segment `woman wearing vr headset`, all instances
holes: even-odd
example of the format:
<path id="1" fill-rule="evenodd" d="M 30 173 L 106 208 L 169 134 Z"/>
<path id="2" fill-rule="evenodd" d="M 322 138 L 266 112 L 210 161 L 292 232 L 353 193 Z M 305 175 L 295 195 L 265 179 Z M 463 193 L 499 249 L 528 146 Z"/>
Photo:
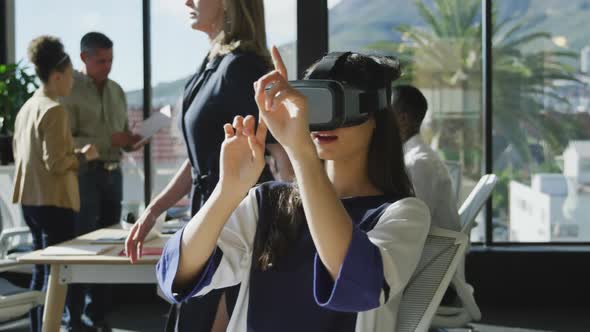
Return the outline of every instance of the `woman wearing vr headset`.
<path id="1" fill-rule="evenodd" d="M 225 136 L 220 159 L 220 180 L 210 198 L 186 227 L 168 242 L 157 268 L 158 284 L 169 299 L 176 302 L 205 294 L 214 289 L 241 284 L 239 296 L 227 331 L 389 331 L 396 326 L 397 311 L 403 290 L 418 263 L 430 225 L 429 209 L 413 195 L 412 185 L 405 171 L 401 141 L 392 114 L 371 101 L 362 103 L 376 108 L 359 110 L 367 116 L 330 131 L 310 132 L 308 116 L 313 105 L 286 80 L 286 70 L 277 48 L 272 49 L 275 70 L 255 82 L 256 98 L 261 120 L 256 129 L 254 117 L 236 117 L 232 123 L 224 126 Z M 338 81 L 351 89 L 363 90 L 369 95 L 377 95 L 376 90 L 388 89 L 399 74 L 398 62 L 388 58 L 346 53 L 330 60 L 330 54 L 309 70 L 308 76 L 313 81 L 314 73 L 326 61 L 332 61 L 330 70 L 321 78 Z M 272 182 L 253 188 L 264 166 L 264 144 L 267 128 L 286 150 L 295 171 L 296 184 Z"/>

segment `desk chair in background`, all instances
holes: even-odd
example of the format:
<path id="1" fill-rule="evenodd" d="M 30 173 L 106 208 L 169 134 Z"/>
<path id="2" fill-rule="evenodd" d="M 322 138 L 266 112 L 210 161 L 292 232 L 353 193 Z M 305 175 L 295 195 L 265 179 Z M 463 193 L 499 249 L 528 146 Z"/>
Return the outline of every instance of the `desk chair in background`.
<path id="1" fill-rule="evenodd" d="M 459 209 L 460 220 L 462 228 L 462 232 L 468 234 L 475 225 L 475 218 L 483 206 L 490 196 L 498 180 L 496 175 L 492 174 L 486 174 L 480 179 L 475 187 Z"/>
<path id="2" fill-rule="evenodd" d="M 468 243 L 468 237 L 463 233 L 431 227 L 418 265 L 404 291 L 399 309 L 396 332 L 425 332 L 429 330 L 431 322 L 442 299 L 458 267 L 464 256 Z"/>
<path id="3" fill-rule="evenodd" d="M 5 272 L 31 274 L 32 266 L 28 264 L 17 264 L 18 255 L 28 252 L 32 249 L 32 239 L 30 231 L 25 222 L 20 206 L 12 203 L 11 194 L 13 183 L 14 166 L 0 166 L 0 273 Z M 31 290 L 19 287 L 0 277 L 0 329 L 10 329 L 29 325 L 28 311 L 36 306 L 43 304 L 45 296 L 43 292 Z"/>
<path id="4" fill-rule="evenodd" d="M 28 326 L 30 322 L 28 314 L 31 309 L 39 305 L 43 305 L 45 301 L 45 292 L 37 291 L 19 287 L 0 277 L 0 330 L 11 329 Z M 0 273 L 13 270 L 18 267 L 17 263 L 3 262 L 0 266 Z"/>
<path id="5" fill-rule="evenodd" d="M 25 222 L 21 207 L 12 203 L 12 192 L 14 167 L 10 166 L 0 166 L 0 269 L 5 266 L 15 263 L 18 255 L 32 251 L 32 237 L 29 229 Z M 16 266 L 11 266 L 11 272 L 18 272 L 26 274 L 31 274 L 32 270 L 32 265 L 20 265 Z"/>
<path id="6" fill-rule="evenodd" d="M 459 201 L 461 189 L 462 169 L 462 164 L 458 161 L 445 160 L 443 161 L 449 172 L 456 200 Z"/>
<path id="7" fill-rule="evenodd" d="M 45 297 L 44 292 L 31 290 L 27 288 L 18 287 L 0 276 L 0 330 L 10 329 L 29 326 L 30 322 L 28 316 L 28 312 L 33 308 L 44 303 Z M 16 242 L 13 240 L 23 236 L 30 237 L 30 230 L 26 227 L 14 227 L 12 228 L 3 230 L 0 234 L 0 273 L 4 272 L 23 273 L 30 274 L 32 270 L 32 266 L 28 264 L 21 264 L 17 263 L 18 252 L 10 253 L 11 245 Z"/>
<path id="8" fill-rule="evenodd" d="M 456 291 L 458 301 L 457 305 L 439 307 L 432 322 L 433 327 L 448 328 L 464 328 L 473 329 L 467 325 L 473 321 L 477 321 L 481 319 L 481 312 L 475 300 L 473 287 L 466 282 L 465 277 L 465 263 L 463 258 L 451 282 L 452 288 Z M 464 202 L 459 210 L 459 214 L 462 228 L 461 231 L 468 239 L 472 229 L 475 225 L 475 218 L 485 203 L 489 198 L 497 182 L 497 177 L 493 174 L 487 174 L 482 177 Z"/>

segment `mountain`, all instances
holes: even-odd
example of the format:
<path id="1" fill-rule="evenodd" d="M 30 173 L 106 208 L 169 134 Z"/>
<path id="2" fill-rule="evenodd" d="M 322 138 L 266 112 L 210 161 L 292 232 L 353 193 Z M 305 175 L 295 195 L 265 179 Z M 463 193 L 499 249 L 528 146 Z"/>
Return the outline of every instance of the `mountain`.
<path id="1" fill-rule="evenodd" d="M 401 24 L 420 25 L 420 21 L 416 7 L 413 3 L 409 4 L 407 0 L 343 0 L 329 11 L 329 30 L 330 50 L 351 50 L 360 51 L 367 45 L 378 40 L 400 41 L 400 35 L 392 29 Z"/>
<path id="2" fill-rule="evenodd" d="M 186 76 L 174 81 L 161 83 L 157 84 L 152 90 L 152 104 L 154 109 L 156 109 L 167 104 L 175 105 L 182 96 L 185 85 L 193 74 L 189 72 Z M 278 46 L 289 73 L 295 73 L 296 69 L 295 54 L 294 44 Z M 143 104 L 143 89 L 125 92 L 129 106 L 135 108 L 142 108 Z"/>
<path id="3" fill-rule="evenodd" d="M 589 22 L 590 12 L 590 0 L 577 0 L 559 1 L 559 7 L 556 6 L 557 1 L 553 0 L 533 0 L 526 15 L 536 18 L 539 23 L 532 28 L 539 31 L 546 31 L 551 33 L 555 36 L 566 36 L 569 49 L 579 52 L 584 47 L 590 44 L 590 39 L 587 32 L 590 28 Z"/>
<path id="4" fill-rule="evenodd" d="M 399 42 L 401 37 L 394 28 L 401 24 L 407 24 L 415 26 L 425 26 L 425 22 L 421 18 L 413 1 L 403 0 L 343 0 L 330 10 L 329 17 L 330 50 L 349 50 L 362 51 L 368 45 L 378 41 L 390 41 Z M 570 0 L 566 1 L 548 0 L 505 0 L 501 1 L 497 0 L 498 12 L 501 20 L 508 17 L 524 18 L 529 25 L 529 30 L 550 32 L 556 36 L 567 36 L 567 46 L 571 49 L 578 52 L 586 45 L 590 44 L 587 34 L 589 28 L 588 19 L 590 15 L 590 0 Z M 189 76 L 176 81 L 159 84 L 153 88 L 155 106 L 167 103 L 174 103 L 182 92 L 183 87 Z M 290 72 L 294 72 L 295 66 L 294 44 L 288 44 L 280 47 Z M 143 95 L 141 90 L 127 93 L 130 105 L 141 105 Z M 547 44 L 532 46 L 542 48 L 555 47 Z M 425 0 L 426 4 L 433 8 L 434 0 Z"/>
<path id="5" fill-rule="evenodd" d="M 377 41 L 387 41 L 400 42 L 401 36 L 395 29 L 398 25 L 403 24 L 415 26 L 425 26 L 425 23 L 420 16 L 414 1 L 402 0 L 342 0 L 339 4 L 332 8 L 329 15 L 330 43 L 330 50 L 364 50 L 365 46 Z M 568 46 L 577 52 L 586 45 L 590 44 L 587 34 L 590 11 L 590 0 L 570 0 L 566 1 L 546 0 L 505 0 L 492 2 L 496 5 L 501 20 L 508 17 L 523 18 L 529 23 L 535 23 L 528 25 L 530 29 L 550 32 L 556 36 L 563 35 L 569 37 Z M 434 0 L 424 0 L 428 7 L 434 8 Z M 540 45 L 546 48 L 548 45 Z"/>
<path id="6" fill-rule="evenodd" d="M 178 80 L 157 84 L 152 90 L 152 103 L 155 108 L 168 104 L 174 105 L 182 95 L 183 90 L 186 83 L 191 76 L 189 75 Z M 130 106 L 140 108 L 143 104 L 143 90 L 133 90 L 126 93 L 128 104 Z"/>

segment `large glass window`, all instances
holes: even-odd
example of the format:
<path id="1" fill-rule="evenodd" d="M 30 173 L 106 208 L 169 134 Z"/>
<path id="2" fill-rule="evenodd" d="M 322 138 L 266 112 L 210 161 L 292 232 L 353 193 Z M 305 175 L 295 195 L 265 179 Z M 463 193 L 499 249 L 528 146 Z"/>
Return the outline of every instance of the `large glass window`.
<path id="1" fill-rule="evenodd" d="M 274 45 L 278 47 L 280 51 L 288 71 L 290 79 L 296 79 L 297 63 L 297 0 L 283 0 L 279 1 L 273 0 L 264 0 L 267 38 L 267 43 L 269 48 Z"/>
<path id="2" fill-rule="evenodd" d="M 94 2 L 89 1 L 67 0 L 39 1 L 35 0 L 15 0 L 15 30 L 16 60 L 22 60 L 27 64 L 27 46 L 32 39 L 41 35 L 52 35 L 60 38 L 71 57 L 75 70 L 83 70 L 83 64 L 80 59 L 80 39 L 87 32 L 99 30 L 114 41 L 114 61 L 110 78 L 120 84 L 125 92 L 129 101 L 128 114 L 130 124 L 142 121 L 143 71 L 142 9 L 142 0 L 106 0 Z M 125 154 L 122 159 L 124 182 L 123 209 L 135 209 L 143 203 L 143 190 L 144 186 L 143 161 L 141 153 Z"/>
<path id="3" fill-rule="evenodd" d="M 173 120 L 169 128 L 166 128 L 155 135 L 151 141 L 153 178 L 152 196 L 157 195 L 169 182 L 181 165 L 188 157 L 177 118 L 181 112 L 182 98 L 184 87 L 189 78 L 195 73 L 207 53 L 209 44 L 207 36 L 203 33 L 191 29 L 189 11 L 184 2 L 164 0 L 152 0 L 151 7 L 152 61 L 152 111 L 156 111 L 166 105 L 172 105 L 173 115 Z M 188 204 L 187 200 L 184 204 Z"/>
<path id="4" fill-rule="evenodd" d="M 179 130 L 177 117 L 181 111 L 181 102 L 184 86 L 190 77 L 195 73 L 208 51 L 210 44 L 207 36 L 202 32 L 193 30 L 190 26 L 189 9 L 181 2 L 166 0 L 152 0 L 152 67 L 153 97 L 152 102 L 153 112 L 168 104 L 172 105 L 174 120 L 169 128 L 158 133 L 152 140 L 152 163 L 154 171 L 154 186 L 153 195 L 157 195 L 168 183 L 181 165 L 187 158 L 187 152 L 183 141 L 182 134 Z M 267 40 L 268 46 L 276 45 L 281 51 L 290 73 L 295 73 L 296 67 L 296 0 L 280 1 L 264 0 L 265 9 Z M 136 95 L 135 102 L 141 105 L 142 94 L 139 90 Z"/>
<path id="5" fill-rule="evenodd" d="M 429 104 L 429 109 L 421 130 L 422 137 L 438 152 L 449 168 L 456 191 L 458 204 L 462 203 L 480 178 L 483 154 L 481 84 L 481 2 L 477 0 L 438 0 L 434 6 L 431 1 L 399 2 L 394 5 L 388 1 L 333 0 L 329 2 L 329 15 L 330 51 L 343 51 L 348 50 L 397 55 L 402 62 L 404 75 L 397 83 L 413 84 L 425 94 Z M 483 217 L 474 232 L 471 240 L 480 241 L 484 239 Z"/>
<path id="6" fill-rule="evenodd" d="M 497 0 L 493 2 L 496 14 L 493 41 L 493 142 L 494 172 L 501 177 L 493 198 L 494 241 L 519 242 L 565 242 L 590 241 L 590 113 L 590 91 L 589 87 L 590 43 L 585 31 L 589 28 L 590 2 L 547 0 L 541 5 L 533 1 Z"/>

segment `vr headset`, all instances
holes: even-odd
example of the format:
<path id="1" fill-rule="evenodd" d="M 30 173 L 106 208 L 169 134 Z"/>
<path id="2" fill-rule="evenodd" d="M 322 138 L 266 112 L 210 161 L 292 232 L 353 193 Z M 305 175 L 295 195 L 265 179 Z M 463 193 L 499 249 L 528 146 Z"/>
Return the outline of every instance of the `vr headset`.
<path id="1" fill-rule="evenodd" d="M 308 79 L 304 80 L 290 81 L 290 85 L 304 95 L 308 101 L 308 106 L 310 130 L 315 131 L 332 130 L 338 128 L 359 125 L 368 119 L 370 113 L 380 111 L 388 107 L 390 102 L 391 87 L 372 90 L 362 90 L 337 81 L 328 79 L 335 68 L 351 54 L 351 52 L 333 52 L 322 58 Z"/>

